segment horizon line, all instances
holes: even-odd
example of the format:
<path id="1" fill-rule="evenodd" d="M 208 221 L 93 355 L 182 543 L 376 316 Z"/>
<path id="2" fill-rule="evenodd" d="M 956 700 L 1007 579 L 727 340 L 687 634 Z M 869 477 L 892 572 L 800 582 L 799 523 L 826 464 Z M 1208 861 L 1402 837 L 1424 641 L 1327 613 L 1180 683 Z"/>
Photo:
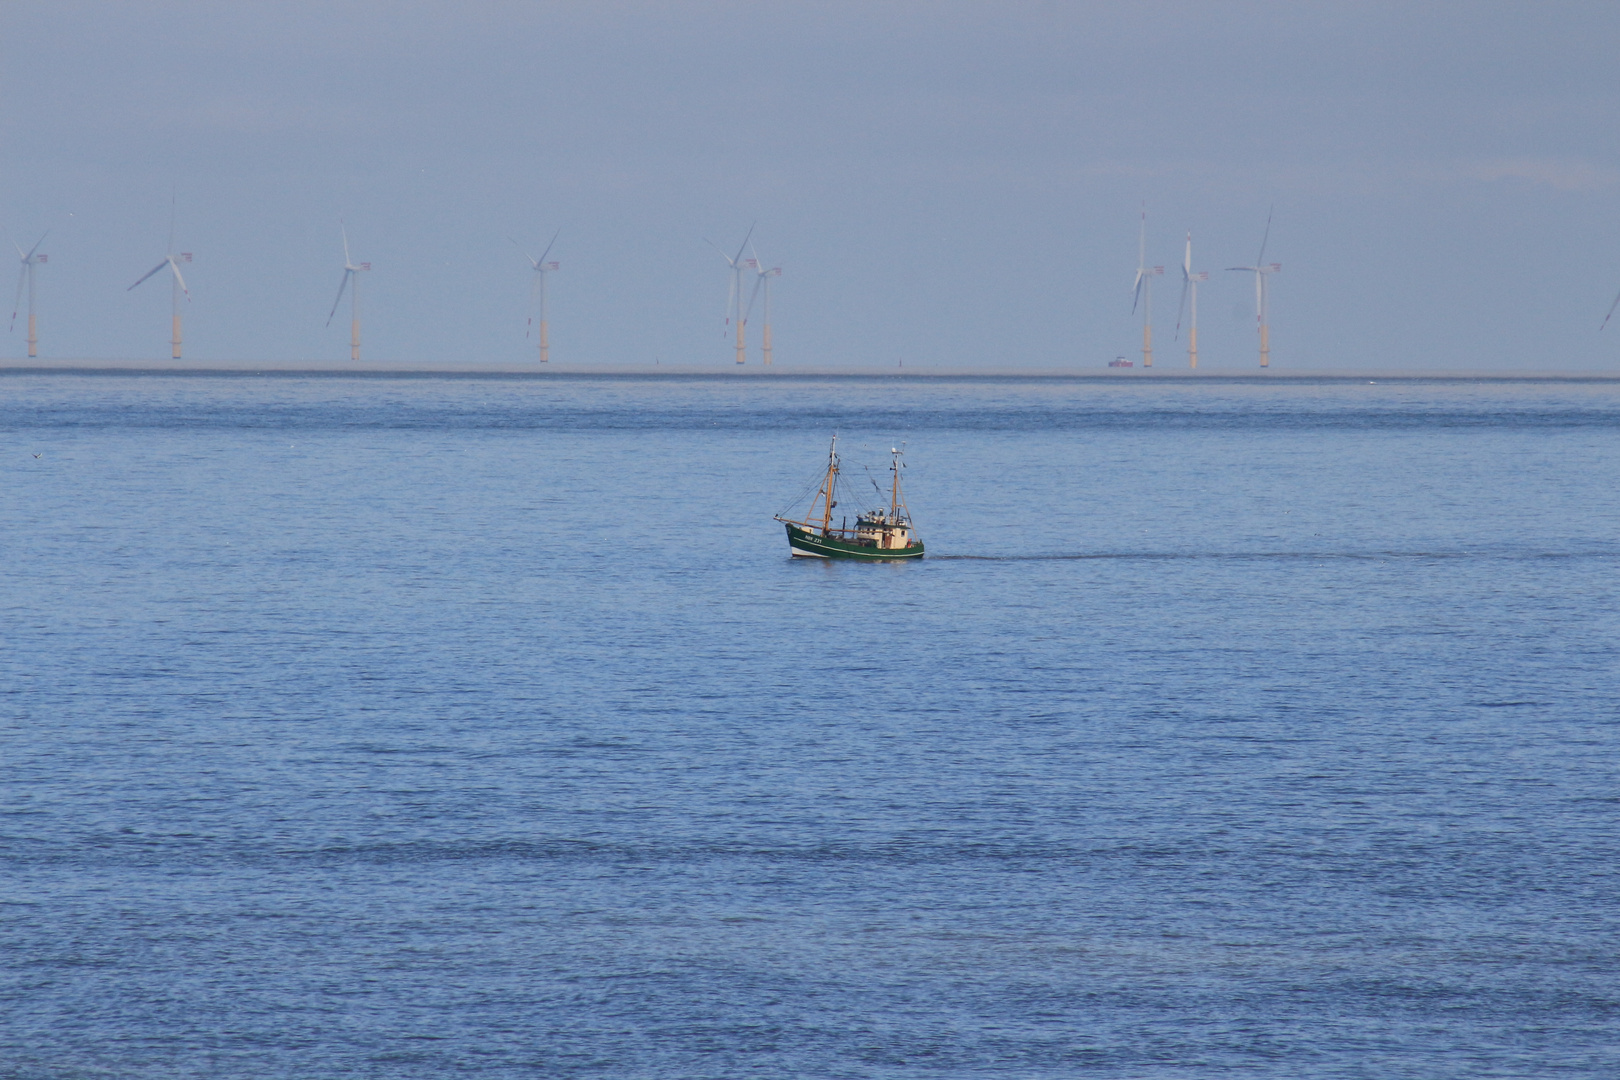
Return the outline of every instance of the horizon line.
<path id="1" fill-rule="evenodd" d="M 928 367 L 899 368 L 849 367 L 764 368 L 756 365 L 746 371 L 703 364 L 608 365 L 468 364 L 459 365 L 416 361 L 216 360 L 179 361 L 155 358 L 0 359 L 0 375 L 56 374 L 352 376 L 377 377 L 604 378 L 651 377 L 739 380 L 784 379 L 883 379 L 1074 380 L 1122 382 L 1167 379 L 1180 382 L 1265 381 L 1553 381 L 1620 382 L 1620 371 L 1591 370 L 1483 369 L 1444 369 L 1412 370 L 1332 368 L 1310 369 L 1180 369 Z"/>

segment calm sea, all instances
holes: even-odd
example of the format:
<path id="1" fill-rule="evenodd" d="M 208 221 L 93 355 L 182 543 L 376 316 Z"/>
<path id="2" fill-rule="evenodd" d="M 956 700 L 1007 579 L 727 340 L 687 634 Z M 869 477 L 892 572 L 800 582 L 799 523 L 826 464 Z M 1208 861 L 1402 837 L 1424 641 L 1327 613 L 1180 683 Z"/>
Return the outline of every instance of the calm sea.
<path id="1" fill-rule="evenodd" d="M 0 1077 L 73 1078 L 1614 1077 L 1620 1064 L 1620 383 L 1600 382 L 123 376 L 7 373 L 0 390 Z M 905 442 L 909 499 L 930 557 L 912 565 L 791 561 L 775 512 L 818 473 L 834 430 L 856 482 Z"/>

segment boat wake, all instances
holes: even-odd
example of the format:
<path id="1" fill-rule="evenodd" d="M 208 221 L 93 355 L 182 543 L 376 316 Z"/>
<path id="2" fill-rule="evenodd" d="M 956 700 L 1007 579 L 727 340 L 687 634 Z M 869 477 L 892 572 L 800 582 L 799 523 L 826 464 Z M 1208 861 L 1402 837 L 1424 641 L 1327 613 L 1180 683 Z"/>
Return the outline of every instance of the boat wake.
<path id="1" fill-rule="evenodd" d="M 1008 561 L 1019 562 L 1103 560 L 1162 561 L 1195 560 L 1250 561 L 1261 560 L 1387 560 L 1395 559 L 1428 560 L 1504 559 L 1516 561 L 1534 559 L 1581 559 L 1620 560 L 1620 551 L 1583 552 L 1461 551 L 1378 551 L 1356 552 L 1306 551 L 1296 552 L 1277 551 L 1273 552 L 1105 552 L 998 555 L 956 554 L 928 554 L 929 561 Z"/>

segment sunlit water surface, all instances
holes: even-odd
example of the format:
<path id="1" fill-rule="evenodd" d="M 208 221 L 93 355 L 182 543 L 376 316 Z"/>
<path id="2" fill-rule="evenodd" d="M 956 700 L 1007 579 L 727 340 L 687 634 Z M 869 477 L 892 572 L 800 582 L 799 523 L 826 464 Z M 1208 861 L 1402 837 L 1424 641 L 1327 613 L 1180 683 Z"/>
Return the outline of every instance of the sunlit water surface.
<path id="1" fill-rule="evenodd" d="M 1620 388 L 1611 383 L 115 376 L 8 374 L 0 387 L 0 1076 L 13 1077 L 1601 1077 L 1620 1075 L 1620 604 Z M 791 561 L 774 513 L 819 470 L 834 429 L 859 484 L 904 440 L 909 498 L 930 557 L 909 565 Z"/>

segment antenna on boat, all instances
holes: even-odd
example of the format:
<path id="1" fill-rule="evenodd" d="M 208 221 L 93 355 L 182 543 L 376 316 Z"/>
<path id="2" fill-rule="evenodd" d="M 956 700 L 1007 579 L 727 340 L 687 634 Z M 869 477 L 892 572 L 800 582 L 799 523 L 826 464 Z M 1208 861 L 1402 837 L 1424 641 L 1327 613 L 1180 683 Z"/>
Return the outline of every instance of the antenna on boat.
<path id="1" fill-rule="evenodd" d="M 904 451 L 902 447 L 891 447 L 892 462 L 891 471 L 893 476 L 890 515 L 891 520 L 900 520 L 903 513 L 909 518 L 901 492 L 899 477 L 899 471 L 902 466 L 900 459 Z"/>

